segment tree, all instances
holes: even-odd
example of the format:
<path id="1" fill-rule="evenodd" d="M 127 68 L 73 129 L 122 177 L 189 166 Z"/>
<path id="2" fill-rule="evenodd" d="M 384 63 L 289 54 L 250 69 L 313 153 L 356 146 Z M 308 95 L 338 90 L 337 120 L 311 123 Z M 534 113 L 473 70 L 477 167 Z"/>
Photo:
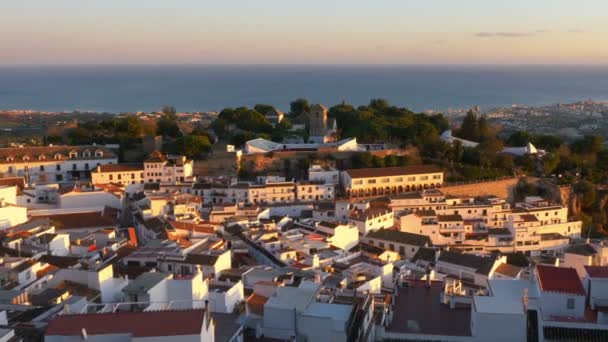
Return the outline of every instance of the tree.
<path id="1" fill-rule="evenodd" d="M 274 110 L 274 107 L 270 105 L 262 104 L 257 104 L 254 106 L 254 110 L 260 113 L 265 115 L 271 111 Z"/>
<path id="2" fill-rule="evenodd" d="M 587 135 L 581 139 L 577 140 L 572 144 L 571 148 L 573 152 L 580 154 L 596 154 L 602 150 L 604 145 L 604 137 L 597 135 Z"/>
<path id="3" fill-rule="evenodd" d="M 161 111 L 167 118 L 171 119 L 175 119 L 176 117 L 176 109 L 172 106 L 164 106 Z"/>
<path id="4" fill-rule="evenodd" d="M 176 122 L 168 117 L 163 117 L 158 120 L 157 125 L 157 134 L 162 136 L 171 137 L 175 138 L 181 136 L 181 132 Z"/>
<path id="5" fill-rule="evenodd" d="M 502 151 L 504 147 L 501 141 L 497 139 L 492 139 L 481 142 L 476 148 L 479 154 L 479 165 L 488 167 L 492 165 L 496 159 L 497 155 Z"/>
<path id="6" fill-rule="evenodd" d="M 581 202 L 582 207 L 585 209 L 591 209 L 595 203 L 597 196 L 595 186 L 594 184 L 588 181 L 583 180 L 577 183 L 574 188 L 574 191 L 578 196 Z"/>
<path id="7" fill-rule="evenodd" d="M 290 103 L 290 114 L 293 116 L 299 116 L 309 111 L 310 107 L 308 100 L 301 98 L 298 99 Z"/>
<path id="8" fill-rule="evenodd" d="M 473 111 L 469 111 L 464 118 L 459 131 L 458 136 L 463 139 L 474 141 L 478 141 L 479 135 L 479 130 L 477 116 Z"/>
<path id="9" fill-rule="evenodd" d="M 553 173 L 556 169 L 559 164 L 560 160 L 560 158 L 557 154 L 553 153 L 548 153 L 541 159 L 543 174 L 545 175 L 549 175 Z"/>
<path id="10" fill-rule="evenodd" d="M 142 138 L 144 130 L 143 126 L 141 122 L 137 117 L 133 116 L 129 116 L 121 121 L 119 125 L 119 130 L 126 133 L 131 138 Z"/>
<path id="11" fill-rule="evenodd" d="M 369 107 L 375 110 L 380 111 L 384 110 L 389 107 L 389 104 L 387 100 L 385 99 L 372 99 L 371 101 L 370 99 Z"/>
<path id="12" fill-rule="evenodd" d="M 483 141 L 487 139 L 491 138 L 491 135 L 489 127 L 486 119 L 485 116 L 481 116 L 478 120 L 477 125 L 478 132 L 477 133 L 477 141 Z"/>
<path id="13" fill-rule="evenodd" d="M 211 144 L 209 140 L 206 136 L 194 135 L 187 135 L 177 138 L 175 141 L 175 151 L 180 154 L 184 155 L 189 158 L 197 158 L 201 156 L 201 154 L 208 152 L 211 148 Z"/>
<path id="14" fill-rule="evenodd" d="M 532 140 L 531 136 L 528 132 L 524 131 L 518 131 L 513 133 L 512 133 L 509 137 L 506 142 L 508 146 L 518 147 L 523 146 L 524 146 L 529 142 Z"/>
<path id="15" fill-rule="evenodd" d="M 360 153 L 353 155 L 352 159 L 352 163 L 354 168 L 369 168 L 373 167 L 373 156 L 372 154 L 368 152 L 363 152 L 365 153 Z"/>

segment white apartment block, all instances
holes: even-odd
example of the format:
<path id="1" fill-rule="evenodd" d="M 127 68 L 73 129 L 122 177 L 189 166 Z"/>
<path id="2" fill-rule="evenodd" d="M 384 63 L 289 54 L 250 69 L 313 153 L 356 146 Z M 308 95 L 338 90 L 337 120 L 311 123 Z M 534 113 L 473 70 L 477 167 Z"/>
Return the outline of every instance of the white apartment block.
<path id="1" fill-rule="evenodd" d="M 426 235 L 430 237 L 434 245 L 452 245 L 470 251 L 486 251 L 499 250 L 505 252 L 520 251 L 529 254 L 535 254 L 552 251 L 557 252 L 566 248 L 572 238 L 581 238 L 582 221 L 569 221 L 567 207 L 550 203 L 537 197 L 529 197 L 523 203 L 518 203 L 512 208 L 503 200 L 496 198 L 473 199 L 463 198 L 454 198 L 446 199 L 443 206 L 437 205 L 435 209 L 415 210 L 404 211 L 399 214 L 396 222 L 401 231 Z"/>
<path id="2" fill-rule="evenodd" d="M 389 208 L 381 206 L 371 206 L 368 204 L 365 209 L 356 208 L 352 211 L 348 218 L 349 225 L 350 224 L 358 227 L 359 231 L 362 235 L 366 235 L 371 232 L 377 230 L 391 228 L 394 224 L 394 218 L 393 211 Z"/>
<path id="3" fill-rule="evenodd" d="M 205 204 L 233 203 L 258 204 L 290 203 L 296 201 L 295 186 L 295 182 L 276 182 L 261 184 L 242 182 L 228 186 L 219 184 L 212 184 L 203 191 L 203 200 Z"/>
<path id="4" fill-rule="evenodd" d="M 329 184 L 314 182 L 296 182 L 297 200 L 303 202 L 307 202 L 329 200 L 333 200 L 335 196 L 335 185 L 330 183 Z"/>
<path id="5" fill-rule="evenodd" d="M 158 151 L 154 151 L 150 155 L 144 162 L 144 179 L 145 183 L 171 183 L 189 182 L 194 181 L 193 172 L 193 161 L 188 159 L 184 156 L 173 156 L 165 155 Z"/>
<path id="6" fill-rule="evenodd" d="M 308 180 L 312 182 L 316 182 L 328 184 L 333 184 L 338 185 L 340 182 L 340 171 L 336 169 L 319 165 L 311 165 L 308 171 Z"/>
<path id="7" fill-rule="evenodd" d="M 145 180 L 143 167 L 139 165 L 109 164 L 110 165 L 98 165 L 91 173 L 91 179 L 93 184 L 107 184 L 111 183 L 116 184 L 120 184 L 124 186 L 135 184 L 143 184 Z"/>
<path id="8" fill-rule="evenodd" d="M 343 189 L 347 196 L 354 197 L 388 195 L 439 187 L 443 184 L 443 173 L 437 166 L 431 165 L 413 165 L 402 167 L 370 168 L 366 169 L 352 169 L 341 172 L 341 180 Z"/>
<path id="9" fill-rule="evenodd" d="M 101 165 L 116 164 L 118 159 L 115 153 L 106 147 L 98 146 L 45 146 L 41 147 L 30 147 L 0 148 L 0 177 L 24 177 L 27 183 L 43 184 L 50 183 L 61 183 L 89 179 L 92 170 Z"/>

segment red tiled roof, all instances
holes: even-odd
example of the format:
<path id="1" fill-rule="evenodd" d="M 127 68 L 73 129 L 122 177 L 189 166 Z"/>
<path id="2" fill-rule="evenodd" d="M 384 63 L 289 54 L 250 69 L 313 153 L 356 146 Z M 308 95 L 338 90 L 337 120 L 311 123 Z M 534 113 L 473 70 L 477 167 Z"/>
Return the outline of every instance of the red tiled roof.
<path id="1" fill-rule="evenodd" d="M 373 168 L 351 169 L 345 171 L 352 178 L 360 178 L 383 177 L 389 176 L 410 175 L 417 174 L 438 173 L 442 171 L 438 166 L 434 165 L 409 165 L 411 166 L 397 167 Z"/>
<path id="2" fill-rule="evenodd" d="M 61 214 L 56 214 L 36 216 L 32 216 L 32 218 L 47 218 L 56 223 L 56 230 L 69 229 L 77 229 L 99 227 L 114 227 L 118 225 L 118 219 L 116 215 L 116 210 L 108 207 L 106 207 L 103 213 L 98 211 L 96 212 L 85 212 Z"/>
<path id="3" fill-rule="evenodd" d="M 608 278 L 608 266 L 584 266 L 589 276 L 593 278 Z"/>
<path id="4" fill-rule="evenodd" d="M 50 322 L 46 331 L 46 336 L 60 335 L 65 336 L 81 336 L 83 328 L 88 335 L 129 334 L 133 337 L 157 337 L 188 335 L 201 335 L 204 316 L 204 309 L 195 310 L 169 311 L 125 312 L 67 315 L 58 315 Z"/>
<path id="5" fill-rule="evenodd" d="M 75 159 L 80 160 L 87 159 L 91 160 L 96 159 L 111 159 L 116 158 L 116 154 L 111 150 L 102 146 L 37 146 L 33 147 L 22 147 L 0 148 L 0 163 L 7 163 L 24 162 L 35 163 L 39 161 L 48 161 L 70 159 Z M 76 152 L 77 154 L 76 158 L 70 158 L 70 152 Z M 94 156 L 96 151 L 100 151 L 103 155 L 99 157 Z M 85 150 L 89 152 L 91 156 L 84 157 Z M 24 157 L 28 157 L 30 158 L 24 161 Z"/>
<path id="6" fill-rule="evenodd" d="M 537 270 L 539 282 L 541 289 L 545 291 L 568 293 L 579 295 L 585 295 L 585 291 L 575 269 L 571 268 L 554 267 L 550 266 L 538 265 Z"/>
<path id="7" fill-rule="evenodd" d="M 180 221 L 169 221 L 170 225 L 175 229 L 186 230 L 194 232 L 202 233 L 207 234 L 215 234 L 215 230 L 213 225 L 209 224 L 200 224 L 188 222 Z"/>
<path id="8" fill-rule="evenodd" d="M 0 186 L 17 186 L 19 190 L 23 190 L 25 186 L 25 179 L 22 177 L 11 177 L 9 178 L 0 178 Z"/>
<path id="9" fill-rule="evenodd" d="M 268 298 L 264 296 L 259 295 L 255 293 L 254 293 L 249 296 L 246 301 L 249 308 L 251 312 L 252 312 L 259 315 L 263 315 L 264 309 L 264 305 L 268 300 Z"/>
<path id="10" fill-rule="evenodd" d="M 139 165 L 117 164 L 108 164 L 106 165 L 102 165 L 98 166 L 99 170 L 98 172 L 96 168 L 93 172 L 93 173 L 102 172 L 142 172 L 144 168 L 143 169 L 143 165 Z"/>

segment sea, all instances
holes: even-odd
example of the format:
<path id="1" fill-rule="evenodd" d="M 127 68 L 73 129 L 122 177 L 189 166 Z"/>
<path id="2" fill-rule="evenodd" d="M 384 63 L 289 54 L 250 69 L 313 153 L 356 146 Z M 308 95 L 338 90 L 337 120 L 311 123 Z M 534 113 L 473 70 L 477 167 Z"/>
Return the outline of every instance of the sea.
<path id="1" fill-rule="evenodd" d="M 0 66 L 0 109 L 28 109 L 46 111 L 93 111 L 114 113 L 158 110 L 166 105 L 172 105 L 179 111 L 217 111 L 227 107 L 252 106 L 259 103 L 273 105 L 282 110 L 288 110 L 290 102 L 298 98 L 308 99 L 312 103 L 321 103 L 329 106 L 344 102 L 359 105 L 367 104 L 371 98 L 385 98 L 392 104 L 407 107 L 415 111 L 461 109 L 479 106 L 483 109 L 515 105 L 539 105 L 574 102 L 583 100 L 608 101 L 608 66 L 555 65 L 359 65 L 71 65 L 67 66 Z"/>

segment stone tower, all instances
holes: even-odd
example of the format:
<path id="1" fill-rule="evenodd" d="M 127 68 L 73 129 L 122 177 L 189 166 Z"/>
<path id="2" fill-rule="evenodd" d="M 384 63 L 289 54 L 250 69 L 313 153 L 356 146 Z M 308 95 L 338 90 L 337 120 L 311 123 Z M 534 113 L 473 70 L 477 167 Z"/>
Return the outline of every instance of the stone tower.
<path id="1" fill-rule="evenodd" d="M 324 106 L 320 104 L 316 104 L 311 106 L 307 114 L 308 118 L 309 128 L 309 136 L 324 136 L 327 130 L 327 121 L 328 109 Z"/>

